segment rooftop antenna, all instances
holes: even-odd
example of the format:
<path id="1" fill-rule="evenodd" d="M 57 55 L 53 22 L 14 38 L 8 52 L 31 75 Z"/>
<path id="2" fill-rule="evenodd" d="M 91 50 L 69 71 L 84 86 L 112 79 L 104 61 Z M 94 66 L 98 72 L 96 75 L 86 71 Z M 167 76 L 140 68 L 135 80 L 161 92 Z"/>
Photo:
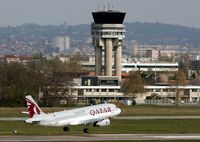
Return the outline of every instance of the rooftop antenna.
<path id="1" fill-rule="evenodd" d="M 98 3 L 97 8 L 98 12 L 100 9 L 100 5 Z"/>
<path id="2" fill-rule="evenodd" d="M 122 0 L 117 0 L 118 8 L 118 10 L 122 10 L 125 11 L 125 10 L 121 1 Z"/>
<path id="3" fill-rule="evenodd" d="M 111 5 L 111 9 L 114 10 L 114 5 Z"/>
<path id="4" fill-rule="evenodd" d="M 103 11 L 106 11 L 106 7 L 107 6 L 103 5 Z"/>
<path id="5" fill-rule="evenodd" d="M 116 9 L 113 8 L 115 8 L 113 3 L 109 0 L 108 3 L 108 11 L 112 11 Z"/>
<path id="6" fill-rule="evenodd" d="M 108 3 L 108 11 L 112 10 L 111 9 L 111 5 L 109 1 Z"/>

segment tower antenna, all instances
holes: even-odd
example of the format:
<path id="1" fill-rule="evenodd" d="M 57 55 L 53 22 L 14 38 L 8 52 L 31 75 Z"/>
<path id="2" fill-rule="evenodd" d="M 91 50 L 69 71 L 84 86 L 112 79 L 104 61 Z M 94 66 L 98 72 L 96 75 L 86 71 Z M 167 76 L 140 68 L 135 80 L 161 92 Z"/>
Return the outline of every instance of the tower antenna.
<path id="1" fill-rule="evenodd" d="M 114 6 L 115 5 L 111 4 L 111 9 L 114 10 Z"/>
<path id="2" fill-rule="evenodd" d="M 110 9 L 111 7 L 110 2 L 108 2 L 108 11 L 112 9 Z"/>
<path id="3" fill-rule="evenodd" d="M 97 9 L 99 12 L 100 8 L 99 3 L 97 6 Z"/>
<path id="4" fill-rule="evenodd" d="M 107 6 L 103 5 L 103 11 L 106 11 L 106 7 Z"/>

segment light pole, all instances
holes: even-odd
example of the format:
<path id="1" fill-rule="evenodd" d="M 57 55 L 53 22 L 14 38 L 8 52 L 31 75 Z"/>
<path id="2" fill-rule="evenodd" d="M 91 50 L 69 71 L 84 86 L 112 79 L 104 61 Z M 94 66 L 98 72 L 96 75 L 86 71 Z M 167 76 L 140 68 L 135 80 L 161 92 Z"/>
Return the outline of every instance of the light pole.
<path id="1" fill-rule="evenodd" d="M 155 61 L 155 74 L 154 81 L 156 85 L 156 59 Z"/>

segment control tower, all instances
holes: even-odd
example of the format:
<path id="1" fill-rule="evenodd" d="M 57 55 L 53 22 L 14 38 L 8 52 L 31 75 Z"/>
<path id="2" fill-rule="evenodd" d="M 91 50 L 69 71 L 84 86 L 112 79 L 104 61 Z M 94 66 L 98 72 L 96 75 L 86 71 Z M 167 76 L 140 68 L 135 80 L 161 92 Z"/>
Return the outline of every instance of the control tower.
<path id="1" fill-rule="evenodd" d="M 104 11 L 92 12 L 92 14 L 94 21 L 91 25 L 91 29 L 93 41 L 93 45 L 95 49 L 95 72 L 96 76 L 115 76 L 119 77 L 119 80 L 121 80 L 121 68 L 122 46 L 122 42 L 125 37 L 125 27 L 123 23 L 126 13 L 124 12 L 109 10 Z"/>

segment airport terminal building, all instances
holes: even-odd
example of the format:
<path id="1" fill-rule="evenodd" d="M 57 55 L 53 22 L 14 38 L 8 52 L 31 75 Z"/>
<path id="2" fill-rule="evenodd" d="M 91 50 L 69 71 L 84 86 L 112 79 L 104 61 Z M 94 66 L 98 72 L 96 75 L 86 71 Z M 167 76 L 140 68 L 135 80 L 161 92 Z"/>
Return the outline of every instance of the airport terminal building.
<path id="1" fill-rule="evenodd" d="M 92 14 L 94 21 L 91 25 L 92 43 L 94 47 L 95 53 L 95 62 L 82 62 L 81 65 L 85 70 L 92 70 L 95 72 L 95 76 L 84 75 L 80 77 L 80 83 L 70 87 L 71 94 L 74 99 L 79 102 L 87 102 L 93 99 L 98 101 L 109 100 L 124 100 L 133 99 L 132 95 L 128 96 L 124 96 L 121 90 L 121 84 L 122 80 L 121 78 L 123 73 L 128 73 L 131 71 L 144 71 L 163 72 L 167 71 L 172 72 L 178 71 L 178 63 L 161 63 L 157 62 L 147 63 L 136 62 L 130 63 L 122 63 L 122 58 L 123 40 L 125 37 L 125 27 L 123 23 L 126 13 L 124 12 L 109 10 L 104 11 L 92 12 Z M 158 86 L 149 86 L 145 86 L 146 93 L 137 95 L 137 99 L 141 100 L 145 100 L 147 96 L 151 96 L 152 94 L 156 94 L 162 98 L 175 99 L 177 87 L 168 85 Z M 182 90 L 182 97 L 185 102 L 199 102 L 200 86 L 179 86 L 178 88 Z M 62 97 L 64 90 L 69 86 L 59 86 L 56 93 Z M 54 86 L 49 87 L 50 92 L 51 91 Z M 41 97 L 44 94 L 40 93 Z M 67 98 L 67 95 L 63 96 Z M 52 94 L 54 93 L 52 90 Z"/>

